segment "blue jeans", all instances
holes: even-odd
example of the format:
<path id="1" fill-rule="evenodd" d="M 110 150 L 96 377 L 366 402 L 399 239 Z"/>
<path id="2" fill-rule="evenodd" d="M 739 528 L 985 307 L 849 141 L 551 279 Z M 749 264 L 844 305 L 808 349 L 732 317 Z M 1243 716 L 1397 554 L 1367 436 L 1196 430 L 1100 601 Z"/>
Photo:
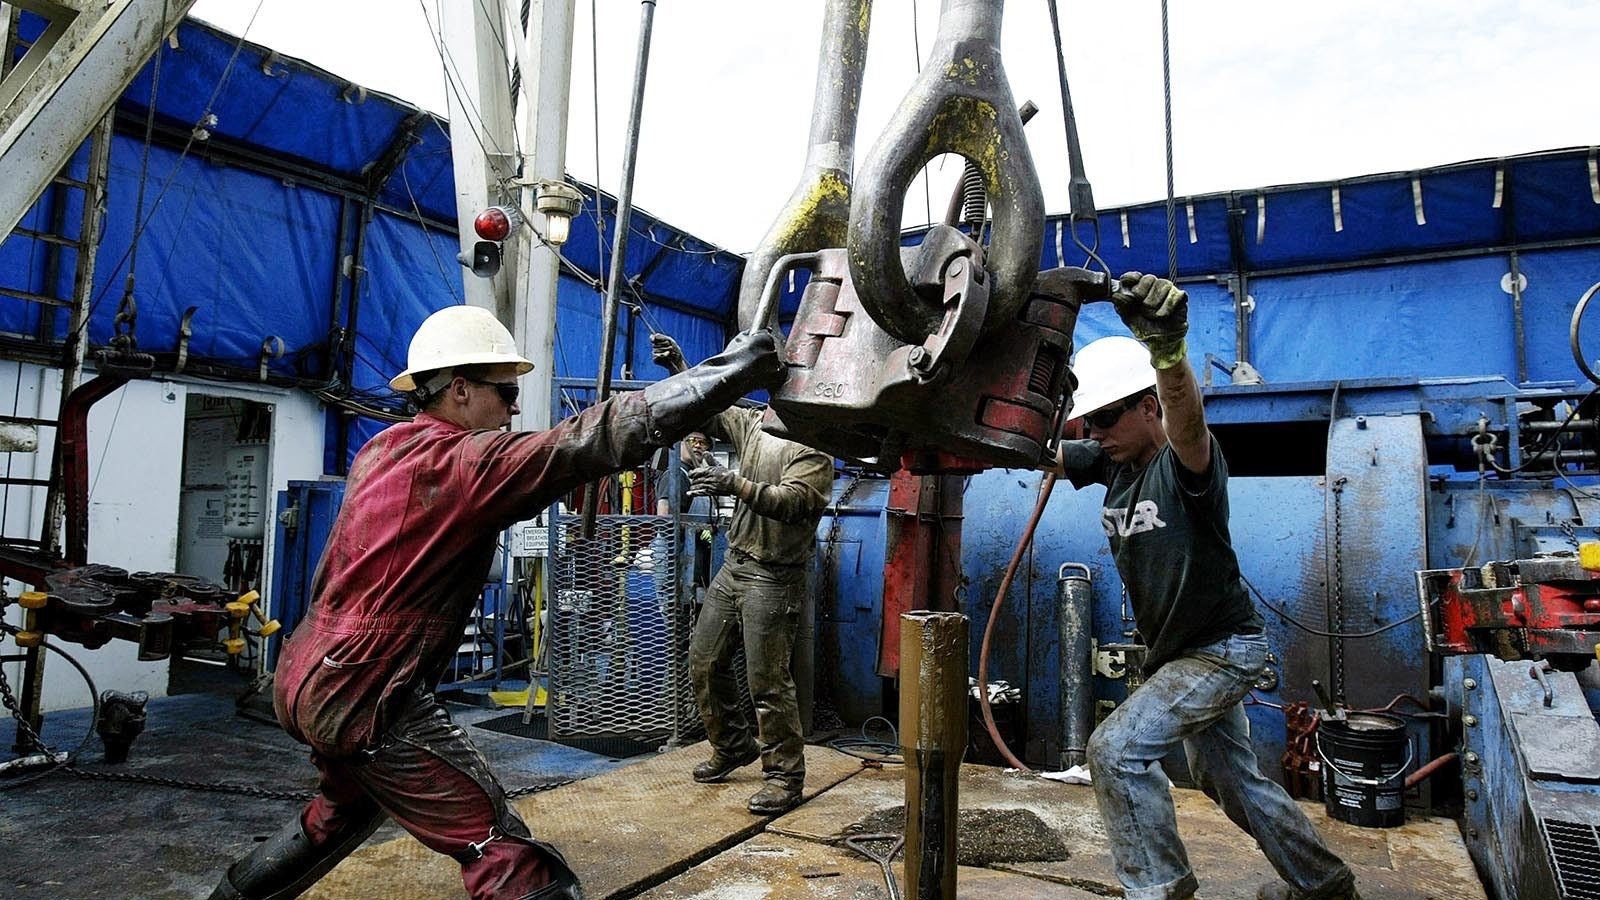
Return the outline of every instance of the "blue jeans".
<path id="1" fill-rule="evenodd" d="M 1307 895 L 1320 896 L 1354 883 L 1348 867 L 1323 844 L 1307 817 L 1281 787 L 1261 773 L 1250 742 L 1248 721 L 1242 703 L 1264 666 L 1268 646 L 1261 635 L 1234 635 L 1226 640 L 1191 650 L 1164 665 L 1093 731 L 1087 750 L 1094 789 L 1126 900 L 1175 900 L 1191 896 L 1198 886 L 1179 836 L 1169 782 L 1159 762 L 1182 742 L 1196 782 L 1242 830 L 1254 838 L 1283 881 Z"/>

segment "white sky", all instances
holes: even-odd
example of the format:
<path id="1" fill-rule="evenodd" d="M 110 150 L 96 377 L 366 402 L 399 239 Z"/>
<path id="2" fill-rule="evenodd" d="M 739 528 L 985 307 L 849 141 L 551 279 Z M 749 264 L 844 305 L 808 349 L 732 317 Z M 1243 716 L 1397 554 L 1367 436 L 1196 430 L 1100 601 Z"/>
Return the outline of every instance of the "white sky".
<path id="1" fill-rule="evenodd" d="M 1334 4 L 1283 0 L 1171 1 L 1170 22 L 1176 192 L 1180 195 L 1339 178 L 1600 142 L 1600 93 L 1594 90 L 1600 34 L 1600 4 L 1587 0 L 1352 0 Z M 635 205 L 692 234 L 737 252 L 753 250 L 797 183 L 805 156 L 822 14 L 822 0 L 660 0 L 656 7 L 634 194 Z M 1160 0 L 1121 0 L 1095 4 L 1058 0 L 1086 170 L 1101 209 L 1165 198 Z M 442 65 L 427 28 L 438 4 L 473 0 L 263 0 L 248 39 L 442 114 L 447 112 Z M 578 0 L 566 169 L 573 177 L 618 192 L 642 4 L 633 0 Z M 1067 175 L 1054 47 L 1044 1 L 1007 4 L 1002 55 L 1014 96 L 1042 109 L 1027 129 L 1049 212 L 1065 212 Z M 940 4 L 937 0 L 876 0 L 858 134 L 858 166 L 916 74 L 912 13 L 924 55 L 935 41 Z M 238 35 L 249 22 L 258 0 L 199 0 L 192 14 Z M 931 188 L 933 215 L 942 215 L 957 168 L 947 164 Z M 907 225 L 927 219 L 921 184 L 907 196 Z M 597 38 L 602 69 L 594 79 L 592 40 Z"/>

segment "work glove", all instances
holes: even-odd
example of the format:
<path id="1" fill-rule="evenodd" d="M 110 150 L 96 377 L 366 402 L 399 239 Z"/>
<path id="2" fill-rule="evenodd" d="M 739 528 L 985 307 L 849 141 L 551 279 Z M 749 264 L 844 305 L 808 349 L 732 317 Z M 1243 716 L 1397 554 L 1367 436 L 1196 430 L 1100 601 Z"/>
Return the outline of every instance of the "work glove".
<path id="1" fill-rule="evenodd" d="M 690 486 L 687 492 L 690 497 L 700 497 L 735 496 L 747 502 L 753 493 L 753 484 L 724 466 L 713 462 L 709 462 L 689 472 Z"/>
<path id="2" fill-rule="evenodd" d="M 1122 275 L 1112 297 L 1117 312 L 1132 334 L 1148 348 L 1154 368 L 1159 370 L 1168 369 L 1187 359 L 1186 336 L 1188 327 L 1187 314 L 1187 294 L 1170 281 L 1153 275 L 1129 272 Z"/>
<path id="3" fill-rule="evenodd" d="M 678 343 L 671 337 L 663 333 L 658 333 L 651 334 L 650 339 L 653 362 L 670 372 L 675 374 L 684 371 L 687 367 L 686 360 Z"/>
<path id="4" fill-rule="evenodd" d="M 774 336 L 769 330 L 737 333 L 722 352 L 692 367 L 650 385 L 643 392 L 651 422 L 650 437 L 658 446 L 673 443 L 731 405 L 748 392 L 758 389 L 771 389 L 783 383 L 787 370 L 777 351 Z"/>

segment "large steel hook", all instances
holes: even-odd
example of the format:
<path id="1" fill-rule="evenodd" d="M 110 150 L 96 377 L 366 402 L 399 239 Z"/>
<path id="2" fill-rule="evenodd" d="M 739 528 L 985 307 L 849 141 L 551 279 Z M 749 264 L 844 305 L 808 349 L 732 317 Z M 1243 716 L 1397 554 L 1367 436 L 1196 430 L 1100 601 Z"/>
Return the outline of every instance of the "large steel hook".
<path id="1" fill-rule="evenodd" d="M 920 344 L 939 328 L 945 314 L 937 298 L 918 296 L 901 265 L 900 230 L 904 197 L 911 180 L 926 163 L 943 152 L 956 153 L 971 161 L 981 172 L 995 216 L 985 267 L 991 274 L 990 302 L 983 319 L 983 331 L 1011 320 L 1027 298 L 1040 263 L 1044 220 L 1042 193 L 998 51 L 1004 0 L 943 0 L 938 36 L 918 79 L 862 165 L 851 207 L 848 243 L 850 272 L 864 309 L 890 334 L 905 343 Z"/>
<path id="2" fill-rule="evenodd" d="M 871 0 L 828 0 L 825 12 L 807 157 L 803 174 L 790 199 L 746 264 L 741 281 L 738 305 L 738 321 L 742 330 L 776 325 L 776 305 L 769 307 L 770 316 L 761 314 L 763 288 L 777 272 L 774 267 L 784 256 L 843 246 L 848 232 L 854 145 L 871 12 Z"/>

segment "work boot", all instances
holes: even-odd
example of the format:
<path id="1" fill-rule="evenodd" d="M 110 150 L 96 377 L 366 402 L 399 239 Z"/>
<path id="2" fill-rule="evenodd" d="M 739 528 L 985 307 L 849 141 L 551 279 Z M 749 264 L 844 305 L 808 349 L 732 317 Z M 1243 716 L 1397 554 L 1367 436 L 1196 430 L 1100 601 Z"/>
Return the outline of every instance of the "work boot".
<path id="1" fill-rule="evenodd" d="M 748 802 L 749 813 L 760 816 L 773 816 L 781 814 L 792 808 L 800 802 L 802 795 L 801 786 L 790 787 L 781 781 L 769 778 L 764 785 Z"/>
<path id="2" fill-rule="evenodd" d="M 734 771 L 755 761 L 760 755 L 759 748 L 752 746 L 746 751 L 733 756 L 726 756 L 720 751 L 714 751 L 710 759 L 695 766 L 691 773 L 693 780 L 702 783 L 714 783 L 722 781 Z"/>
<path id="3" fill-rule="evenodd" d="M 518 900 L 583 900 L 584 896 L 577 877 L 572 871 L 564 866 L 551 883 L 526 895 Z"/>
<path id="4" fill-rule="evenodd" d="M 1264 885 L 1257 891 L 1257 900 L 1361 900 L 1352 879 L 1338 882 L 1323 889 L 1311 892 L 1302 892 L 1281 881 Z"/>

